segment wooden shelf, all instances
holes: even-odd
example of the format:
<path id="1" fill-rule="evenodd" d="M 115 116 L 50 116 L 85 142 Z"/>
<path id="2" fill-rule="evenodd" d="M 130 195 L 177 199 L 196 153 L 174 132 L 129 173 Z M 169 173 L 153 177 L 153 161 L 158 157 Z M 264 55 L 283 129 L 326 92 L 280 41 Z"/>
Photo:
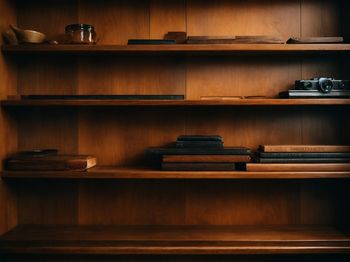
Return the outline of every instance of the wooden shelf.
<path id="1" fill-rule="evenodd" d="M 2 171 L 2 178 L 21 179 L 103 179 L 350 179 L 350 172 L 257 172 L 235 171 L 169 171 L 153 170 L 141 168 L 115 167 L 94 167 L 85 172 L 67 171 Z"/>
<path id="2" fill-rule="evenodd" d="M 33 54 L 101 54 L 105 53 L 110 54 L 172 54 L 181 53 L 185 54 L 208 53 L 230 53 L 234 54 L 243 53 L 305 53 L 346 52 L 350 51 L 350 44 L 268 44 L 202 44 L 194 45 L 188 44 L 166 45 L 62 45 L 34 44 L 32 45 L 4 45 L 2 49 L 4 53 L 20 54 L 24 53 Z"/>
<path id="3" fill-rule="evenodd" d="M 276 227 L 258 226 L 125 226 L 121 227 L 111 226 L 19 226 L 0 238 L 0 252 L 8 254 L 297 254 L 320 253 L 350 253 L 350 236 L 347 232 L 332 227 L 310 226 L 280 226 Z"/>
<path id="4" fill-rule="evenodd" d="M 88 106 L 151 106 L 298 106 L 303 105 L 308 106 L 317 105 L 315 106 L 332 105 L 350 105 L 350 99 L 338 98 L 340 99 L 243 99 L 221 100 L 103 100 L 54 100 L 50 99 L 46 100 L 32 100 L 28 99 L 24 100 L 17 99 L 9 100 L 1 100 L 1 107 L 46 107 L 51 106 L 56 107 L 67 106 L 72 107 L 79 106 L 83 107 Z"/>

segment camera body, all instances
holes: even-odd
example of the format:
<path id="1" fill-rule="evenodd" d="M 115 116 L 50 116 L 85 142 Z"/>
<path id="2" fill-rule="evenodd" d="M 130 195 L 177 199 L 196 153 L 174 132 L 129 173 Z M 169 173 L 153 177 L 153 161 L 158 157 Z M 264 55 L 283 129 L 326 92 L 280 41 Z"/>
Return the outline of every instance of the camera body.
<path id="1" fill-rule="evenodd" d="M 295 90 L 316 90 L 322 93 L 329 93 L 332 91 L 350 91 L 350 81 L 348 80 L 336 80 L 333 78 L 329 78 L 324 77 L 320 78 L 316 78 L 309 80 L 299 80 L 295 82 Z"/>

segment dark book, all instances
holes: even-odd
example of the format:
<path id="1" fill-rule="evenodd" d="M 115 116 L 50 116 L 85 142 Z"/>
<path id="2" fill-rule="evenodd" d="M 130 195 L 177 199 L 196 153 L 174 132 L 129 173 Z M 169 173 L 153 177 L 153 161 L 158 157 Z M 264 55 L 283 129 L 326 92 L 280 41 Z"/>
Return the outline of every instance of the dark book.
<path id="1" fill-rule="evenodd" d="M 162 162 L 177 163 L 244 163 L 252 161 L 250 155 L 164 155 L 162 160 L 164 161 Z"/>
<path id="2" fill-rule="evenodd" d="M 319 163 L 313 164 L 303 163 L 297 164 L 299 163 L 289 164 L 271 164 L 247 163 L 246 166 L 246 170 L 252 172 L 341 172 L 350 171 L 350 163 L 337 163 L 329 164 Z"/>
<path id="3" fill-rule="evenodd" d="M 223 140 L 223 138 L 221 136 L 217 135 L 180 135 L 177 139 L 177 141 L 218 141 L 222 142 Z"/>
<path id="4" fill-rule="evenodd" d="M 222 148 L 223 149 L 208 148 L 202 149 L 204 148 L 169 148 L 171 147 L 165 148 L 156 148 L 151 147 L 151 148 L 146 149 L 146 153 L 150 154 L 161 155 L 249 155 L 251 154 L 251 150 L 247 148 L 242 147 Z"/>
<path id="5" fill-rule="evenodd" d="M 287 44 L 317 44 L 342 43 L 344 42 L 344 38 L 342 37 L 301 37 L 303 38 L 297 37 L 291 37 L 287 42 Z"/>
<path id="6" fill-rule="evenodd" d="M 219 141 L 177 141 L 176 143 L 176 147 L 181 148 L 223 148 L 223 142 Z"/>
<path id="7" fill-rule="evenodd" d="M 189 36 L 187 40 L 187 44 L 283 44 L 284 42 L 281 38 L 272 36 Z"/>
<path id="8" fill-rule="evenodd" d="M 236 166 L 235 163 L 162 163 L 162 169 L 168 171 L 231 171 L 236 170 Z"/>
<path id="9" fill-rule="evenodd" d="M 258 151 L 257 156 L 261 158 L 350 158 L 350 153 L 348 152 L 323 152 L 325 153 L 319 152 L 278 152 L 274 153 L 266 152 L 259 152 Z"/>
<path id="10" fill-rule="evenodd" d="M 27 99 L 34 100 L 184 100 L 184 95 L 24 95 L 20 97 L 25 100 Z"/>
<path id="11" fill-rule="evenodd" d="M 16 159 L 21 158 L 25 158 L 42 157 L 57 155 L 58 154 L 58 150 L 56 149 L 37 149 L 39 150 L 22 151 L 17 153 L 9 158 L 9 159 L 14 158 Z"/>
<path id="12" fill-rule="evenodd" d="M 68 170 L 77 171 L 83 171 L 96 165 L 96 158 L 92 156 L 84 155 L 50 155 L 52 156 L 38 157 L 30 157 L 16 156 L 9 158 L 6 162 L 6 168 L 9 170 L 34 171 L 38 170 L 43 171 L 64 171 Z"/>
<path id="13" fill-rule="evenodd" d="M 254 160 L 259 163 L 350 163 L 350 158 L 258 158 Z"/>
<path id="14" fill-rule="evenodd" d="M 176 40 L 164 39 L 132 39 L 128 40 L 128 45 L 154 45 L 171 44 L 176 44 Z"/>
<path id="15" fill-rule="evenodd" d="M 274 153 L 281 152 L 279 153 L 286 152 L 284 153 L 291 152 L 321 152 L 335 152 L 333 153 L 340 152 L 350 152 L 350 146 L 342 145 L 260 145 L 259 147 L 259 151 L 264 152 L 269 152 Z"/>
<path id="16" fill-rule="evenodd" d="M 341 98 L 350 97 L 350 91 L 346 91 L 340 90 L 334 91 L 334 90 L 328 93 L 323 93 L 317 90 L 290 90 L 288 91 L 280 92 L 279 95 L 282 98 Z"/>

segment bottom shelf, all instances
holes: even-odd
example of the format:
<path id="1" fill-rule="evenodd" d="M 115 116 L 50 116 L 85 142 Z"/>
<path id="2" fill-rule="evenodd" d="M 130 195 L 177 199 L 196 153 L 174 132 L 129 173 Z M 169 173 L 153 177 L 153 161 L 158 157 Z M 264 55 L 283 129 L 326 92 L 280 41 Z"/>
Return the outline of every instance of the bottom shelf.
<path id="1" fill-rule="evenodd" d="M 300 254 L 323 253 L 350 253 L 350 232 L 333 227 L 315 226 L 20 226 L 0 237 L 0 252 L 8 254 Z"/>

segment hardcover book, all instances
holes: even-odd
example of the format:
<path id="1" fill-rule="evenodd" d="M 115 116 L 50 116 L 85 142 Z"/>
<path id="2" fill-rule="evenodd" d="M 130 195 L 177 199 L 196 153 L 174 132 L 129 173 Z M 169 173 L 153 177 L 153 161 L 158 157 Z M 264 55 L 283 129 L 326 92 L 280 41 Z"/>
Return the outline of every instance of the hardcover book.
<path id="1" fill-rule="evenodd" d="M 177 139 L 177 141 L 216 141 L 223 142 L 223 138 L 221 136 L 217 135 L 180 135 Z"/>
<path id="2" fill-rule="evenodd" d="M 223 142 L 219 141 L 177 141 L 176 143 L 176 147 L 181 148 L 223 148 Z"/>
<path id="3" fill-rule="evenodd" d="M 350 152 L 274 152 L 276 153 L 270 152 L 259 152 L 258 151 L 257 156 L 261 158 L 350 158 Z"/>
<path id="4" fill-rule="evenodd" d="M 328 153 L 335 152 L 333 153 L 340 152 L 350 152 L 350 146 L 340 145 L 260 145 L 259 147 L 259 151 L 269 153 L 276 153 L 281 152 L 279 153 L 286 152 L 284 153 L 293 152 L 297 153 L 306 152 L 330 152 Z"/>
<path id="5" fill-rule="evenodd" d="M 249 155 L 251 154 L 251 150 L 247 148 L 243 147 L 221 148 L 223 149 L 209 148 L 160 148 L 153 147 L 146 149 L 146 153 L 150 154 L 163 155 Z"/>
<path id="6" fill-rule="evenodd" d="M 163 170 L 172 171 L 231 171 L 236 170 L 236 165 L 233 163 L 162 163 L 162 168 Z"/>
<path id="7" fill-rule="evenodd" d="M 229 163 L 243 163 L 250 162 L 252 158 L 248 155 L 164 155 L 163 158 L 163 162 L 176 163 Z"/>
<path id="8" fill-rule="evenodd" d="M 350 158 L 260 158 L 256 159 L 256 162 L 261 163 L 350 163 Z"/>

